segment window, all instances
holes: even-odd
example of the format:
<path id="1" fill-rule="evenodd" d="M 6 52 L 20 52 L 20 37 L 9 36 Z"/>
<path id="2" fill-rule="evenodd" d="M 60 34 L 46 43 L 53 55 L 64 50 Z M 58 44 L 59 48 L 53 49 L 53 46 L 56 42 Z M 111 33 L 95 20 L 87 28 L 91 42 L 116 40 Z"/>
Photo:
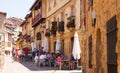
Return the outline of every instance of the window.
<path id="1" fill-rule="evenodd" d="M 88 53 L 89 57 L 89 68 L 92 68 L 92 36 L 93 35 L 89 36 L 88 43 L 89 47 L 88 45 L 89 51 L 89 55 Z"/>
<path id="2" fill-rule="evenodd" d="M 8 40 L 11 41 L 11 34 L 8 34 Z"/>
<path id="3" fill-rule="evenodd" d="M 39 31 L 36 36 L 37 38 L 37 40 L 41 40 L 41 33 Z"/>

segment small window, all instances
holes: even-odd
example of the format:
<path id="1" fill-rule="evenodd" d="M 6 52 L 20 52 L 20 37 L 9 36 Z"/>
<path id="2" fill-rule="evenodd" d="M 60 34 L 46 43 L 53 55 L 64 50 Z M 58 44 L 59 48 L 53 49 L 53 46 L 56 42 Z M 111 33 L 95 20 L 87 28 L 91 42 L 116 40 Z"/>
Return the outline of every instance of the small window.
<path id="1" fill-rule="evenodd" d="M 92 68 L 92 36 L 93 35 L 89 36 L 88 43 L 89 52 L 88 57 L 89 55 L 89 61 L 88 59 L 89 63 L 89 68 Z"/>
<path id="2" fill-rule="evenodd" d="M 41 33 L 39 31 L 36 36 L 37 38 L 37 40 L 41 40 Z"/>

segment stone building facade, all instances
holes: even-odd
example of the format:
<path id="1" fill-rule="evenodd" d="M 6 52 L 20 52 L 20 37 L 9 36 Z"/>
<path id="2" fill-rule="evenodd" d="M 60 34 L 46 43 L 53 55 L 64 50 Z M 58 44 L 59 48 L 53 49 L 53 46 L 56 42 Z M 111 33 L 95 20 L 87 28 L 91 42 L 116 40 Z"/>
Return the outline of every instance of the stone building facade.
<path id="1" fill-rule="evenodd" d="M 18 49 L 20 49 L 14 45 L 16 45 L 15 41 L 18 39 L 18 34 L 22 31 L 20 25 L 21 24 L 23 20 L 19 18 L 13 17 L 9 17 L 11 18 L 7 18 L 4 25 L 5 29 L 5 54 L 8 55 L 12 55 L 11 51 L 12 51 L 13 48 Z"/>
<path id="2" fill-rule="evenodd" d="M 4 26 L 6 18 L 6 13 L 2 12 L 0 12 L 0 69 L 3 67 L 4 63 L 4 58 L 5 44 L 5 33 Z"/>
<path id="3" fill-rule="evenodd" d="M 82 64 L 84 72 L 85 73 L 120 73 L 120 54 L 119 56 L 120 50 L 120 41 L 119 43 L 120 37 L 120 33 L 119 27 L 120 29 L 120 23 L 119 19 L 120 15 L 120 4 L 119 6 L 120 1 L 118 0 L 82 0 L 81 11 L 82 11 L 81 16 L 82 23 L 80 31 L 82 31 L 83 32 L 82 37 Z"/>
<path id="4" fill-rule="evenodd" d="M 49 44 L 49 52 L 56 52 L 56 47 L 55 49 L 56 44 L 56 40 L 59 39 L 61 43 L 61 49 L 60 51 L 64 53 L 67 58 L 71 55 L 73 46 L 72 47 L 73 43 L 73 37 L 75 32 L 78 31 L 79 34 L 81 33 L 77 30 L 79 30 L 80 24 L 80 0 L 36 0 L 35 2 L 30 9 L 31 10 L 32 18 L 32 25 L 34 32 L 34 39 L 33 39 L 36 43 L 36 48 L 39 49 L 42 45 L 42 41 L 45 39 L 47 39 Z M 70 26 L 71 29 L 71 25 L 73 25 L 72 28 L 74 29 L 70 30 L 68 29 L 69 27 Z M 68 23 L 72 23 L 73 24 L 68 25 L 70 24 Z M 81 38 L 80 36 L 79 38 Z"/>
<path id="5" fill-rule="evenodd" d="M 82 50 L 81 57 L 81 64 L 83 67 L 83 73 L 120 73 L 120 32 L 119 28 L 120 28 L 119 22 L 120 23 L 119 18 L 120 20 L 120 1 L 118 0 L 71 0 L 36 0 L 35 2 L 30 9 L 31 11 L 32 17 L 32 21 L 33 33 L 30 35 L 33 35 L 33 41 L 37 42 L 36 43 L 37 49 L 39 49 L 42 44 L 42 40 L 45 38 L 47 38 L 49 42 L 49 51 L 52 52 L 56 52 L 56 47 L 55 47 L 57 39 L 59 39 L 61 43 L 61 48 L 60 52 L 63 52 L 66 57 L 69 58 L 70 54 L 71 56 L 73 45 L 73 37 L 75 32 L 78 32 L 79 36 L 79 39 L 81 47 L 81 52 Z"/>
<path id="6" fill-rule="evenodd" d="M 56 52 L 56 43 L 58 38 L 60 40 L 61 48 L 60 52 L 65 53 L 63 54 L 67 57 L 65 58 L 69 58 L 72 52 L 73 44 L 73 37 L 75 32 L 78 31 L 78 30 L 80 26 L 80 0 L 47 0 L 47 12 L 46 25 L 46 29 L 50 30 L 51 32 L 50 37 L 48 37 L 50 45 L 49 51 L 52 52 Z M 74 22 L 70 25 L 74 25 L 69 27 L 69 24 L 70 22 Z M 72 28 L 72 30 L 69 30 L 69 28 Z M 79 31 L 78 33 L 80 34 Z"/>
<path id="7" fill-rule="evenodd" d="M 31 33 L 30 32 L 31 36 L 31 48 L 34 49 L 34 48 L 39 49 L 41 45 L 42 41 L 42 40 L 44 37 L 45 22 L 46 16 L 46 0 L 36 0 L 33 5 L 32 5 L 30 9 L 31 13 L 30 12 L 31 16 L 31 20 L 30 18 L 31 21 L 28 21 L 32 23 L 30 25 L 32 30 L 30 31 Z"/>
<path id="8" fill-rule="evenodd" d="M 31 11 L 29 15 L 26 15 L 25 20 L 21 25 L 22 27 L 22 34 L 23 38 L 22 39 L 24 38 L 24 35 L 29 34 L 31 35 L 31 43 L 32 45 L 34 41 L 34 48 L 39 49 L 42 45 L 43 47 L 42 42 L 45 38 L 46 39 L 48 40 L 49 50 L 47 51 L 52 52 L 56 52 L 56 43 L 57 39 L 59 39 L 61 44 L 61 50 L 58 51 L 61 52 L 65 54 L 66 58 L 69 58 L 72 53 L 74 33 L 77 32 L 80 34 L 79 30 L 80 28 L 80 0 L 36 0 L 32 6 L 31 5 L 30 11 Z M 26 43 L 24 39 L 23 41 L 24 42 L 20 44 L 23 48 L 28 46 L 27 41 Z M 82 40 L 81 36 L 79 36 L 79 40 Z M 32 31 L 29 31 L 30 30 Z M 31 47 L 32 49 L 32 46 Z"/>

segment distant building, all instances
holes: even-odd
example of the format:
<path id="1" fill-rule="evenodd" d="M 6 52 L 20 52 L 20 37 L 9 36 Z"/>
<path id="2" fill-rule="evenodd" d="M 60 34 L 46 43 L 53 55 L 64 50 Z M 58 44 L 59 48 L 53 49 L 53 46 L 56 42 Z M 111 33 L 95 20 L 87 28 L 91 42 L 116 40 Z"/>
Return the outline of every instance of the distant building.
<path id="1" fill-rule="evenodd" d="M 0 12 L 0 68 L 3 67 L 4 63 L 4 54 L 5 44 L 5 40 L 4 35 L 5 37 L 4 25 L 6 18 L 6 13 L 2 12 Z"/>
<path id="2" fill-rule="evenodd" d="M 20 48 L 16 48 L 16 42 L 15 42 L 18 38 L 19 33 L 23 30 L 22 29 L 20 26 L 21 22 L 22 24 L 22 19 L 17 18 L 13 17 L 6 19 L 5 26 L 5 52 L 6 54 L 10 54 L 10 52 L 11 52 L 13 48 L 18 49 Z"/>

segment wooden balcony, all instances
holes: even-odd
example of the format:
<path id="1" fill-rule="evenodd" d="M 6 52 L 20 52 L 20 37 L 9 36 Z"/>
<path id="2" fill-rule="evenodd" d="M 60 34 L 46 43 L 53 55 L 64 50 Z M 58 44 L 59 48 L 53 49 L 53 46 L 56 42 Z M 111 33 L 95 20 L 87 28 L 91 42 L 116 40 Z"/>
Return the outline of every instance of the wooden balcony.
<path id="1" fill-rule="evenodd" d="M 37 22 L 41 19 L 42 19 L 42 13 L 41 12 L 37 14 L 32 20 L 32 26 L 35 26 Z"/>

